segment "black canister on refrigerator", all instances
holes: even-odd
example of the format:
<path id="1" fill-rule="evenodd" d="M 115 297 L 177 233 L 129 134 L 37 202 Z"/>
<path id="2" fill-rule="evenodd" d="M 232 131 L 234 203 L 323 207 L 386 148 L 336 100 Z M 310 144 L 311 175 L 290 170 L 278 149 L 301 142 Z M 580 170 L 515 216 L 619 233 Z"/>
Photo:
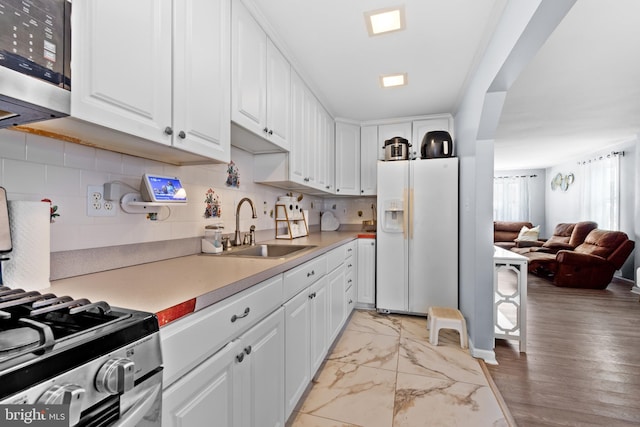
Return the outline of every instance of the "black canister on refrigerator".
<path id="1" fill-rule="evenodd" d="M 448 157 L 453 157 L 453 140 L 448 131 L 438 130 L 440 131 L 431 131 L 426 133 L 423 138 L 421 146 L 421 159 L 439 158 Z"/>

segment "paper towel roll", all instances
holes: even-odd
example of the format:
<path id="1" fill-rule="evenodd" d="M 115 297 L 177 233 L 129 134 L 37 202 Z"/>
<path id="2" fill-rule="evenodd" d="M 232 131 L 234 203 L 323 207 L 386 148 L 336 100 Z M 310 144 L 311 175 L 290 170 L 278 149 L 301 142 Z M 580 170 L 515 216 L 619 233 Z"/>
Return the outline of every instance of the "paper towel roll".
<path id="1" fill-rule="evenodd" d="M 3 284 L 11 288 L 21 288 L 26 291 L 39 290 L 50 287 L 50 204 L 45 202 L 23 201 L 8 201 L 8 210 L 13 250 L 7 254 L 9 260 L 2 263 Z"/>

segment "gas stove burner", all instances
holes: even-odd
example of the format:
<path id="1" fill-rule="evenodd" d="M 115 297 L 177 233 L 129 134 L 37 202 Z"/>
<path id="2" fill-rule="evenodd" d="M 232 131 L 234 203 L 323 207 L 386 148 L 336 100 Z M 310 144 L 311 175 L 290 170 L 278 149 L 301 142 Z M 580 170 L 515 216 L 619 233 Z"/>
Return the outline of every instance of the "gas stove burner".
<path id="1" fill-rule="evenodd" d="M 35 329 L 25 327 L 18 328 L 0 332 L 0 357 L 22 350 L 31 348 L 38 345 L 40 341 L 40 334 Z"/>
<path id="2" fill-rule="evenodd" d="M 58 297 L 51 293 L 41 294 L 36 291 L 26 292 L 22 289 L 11 289 L 0 285 L 0 319 L 7 319 L 13 317 L 9 309 L 13 307 L 30 306 L 31 309 L 27 316 L 37 316 L 51 312 L 61 310 L 68 309 L 69 313 L 74 314 L 86 311 L 96 310 L 103 314 L 111 312 L 110 306 L 104 301 L 93 303 L 86 299 L 75 300 L 68 296 Z"/>

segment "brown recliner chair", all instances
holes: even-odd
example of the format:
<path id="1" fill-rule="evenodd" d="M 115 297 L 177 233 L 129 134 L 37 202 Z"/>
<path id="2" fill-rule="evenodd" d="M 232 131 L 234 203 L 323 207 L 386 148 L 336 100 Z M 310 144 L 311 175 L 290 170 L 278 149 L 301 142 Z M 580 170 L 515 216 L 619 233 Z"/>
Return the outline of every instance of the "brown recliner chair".
<path id="1" fill-rule="evenodd" d="M 543 262 L 543 267 L 553 274 L 553 282 L 556 286 L 598 289 L 605 289 L 611 281 L 616 270 L 620 269 L 633 250 L 635 245 L 634 241 L 630 240 L 625 232 L 594 229 L 588 234 L 583 243 L 579 245 L 573 250 L 559 250 L 554 259 L 538 260 Z"/>

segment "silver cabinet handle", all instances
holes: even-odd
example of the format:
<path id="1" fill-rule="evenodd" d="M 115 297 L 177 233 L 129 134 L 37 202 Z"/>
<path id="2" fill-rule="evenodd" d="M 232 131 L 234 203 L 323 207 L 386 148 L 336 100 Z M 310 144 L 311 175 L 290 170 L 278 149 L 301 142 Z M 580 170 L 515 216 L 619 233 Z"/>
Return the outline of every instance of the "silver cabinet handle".
<path id="1" fill-rule="evenodd" d="M 249 346 L 245 347 L 244 351 L 246 355 L 248 355 L 252 352 L 252 348 L 249 344 Z"/>
<path id="2" fill-rule="evenodd" d="M 244 357 L 244 353 L 242 352 L 240 353 L 236 356 L 237 361 L 240 363 L 243 361 Z"/>
<path id="3" fill-rule="evenodd" d="M 268 133 L 268 128 L 265 127 L 263 130 L 263 132 Z"/>
<path id="4" fill-rule="evenodd" d="M 313 276 L 315 273 L 315 272 L 313 269 L 311 272 L 307 273 L 307 277 Z"/>
<path id="5" fill-rule="evenodd" d="M 274 134 L 273 133 L 273 130 L 269 130 L 268 133 L 270 135 Z"/>
<path id="6" fill-rule="evenodd" d="M 247 317 L 251 309 L 248 307 L 246 307 L 243 313 L 244 314 L 238 315 L 234 314 L 231 318 L 231 321 L 232 323 L 241 318 Z"/>
<path id="7" fill-rule="evenodd" d="M 186 133 L 184 131 L 180 131 L 178 135 L 179 138 L 184 139 L 186 138 Z"/>
<path id="8" fill-rule="evenodd" d="M 171 127 L 167 126 L 164 130 L 164 133 L 167 135 L 172 135 L 173 133 L 173 129 Z"/>

